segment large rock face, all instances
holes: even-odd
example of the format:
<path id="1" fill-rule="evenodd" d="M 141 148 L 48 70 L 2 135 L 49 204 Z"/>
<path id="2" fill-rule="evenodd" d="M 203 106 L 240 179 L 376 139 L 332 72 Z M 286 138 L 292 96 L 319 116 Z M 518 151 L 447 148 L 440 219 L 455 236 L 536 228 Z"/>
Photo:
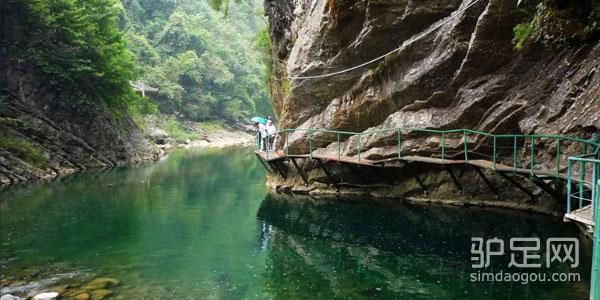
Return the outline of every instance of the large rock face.
<path id="1" fill-rule="evenodd" d="M 512 29 L 520 21 L 515 0 L 423 0 L 265 0 L 265 8 L 270 20 L 274 69 L 271 85 L 274 108 L 283 128 L 324 128 L 343 131 L 364 132 L 387 128 L 469 129 L 499 134 L 559 134 L 587 138 L 600 129 L 600 43 L 596 40 L 583 45 L 552 47 L 529 42 L 521 51 L 514 51 Z M 463 203 L 471 201 L 505 207 L 521 206 L 544 211 L 561 212 L 562 201 L 530 200 L 493 171 L 487 173 L 500 192 L 502 199 L 495 199 L 473 168 L 455 167 L 460 181 L 468 183 L 463 191 L 456 191 L 444 167 L 419 166 L 384 175 L 365 169 L 361 177 L 336 163 L 329 168 L 334 176 L 355 187 L 340 192 L 382 197 L 423 198 L 423 183 L 427 188 L 427 199 L 453 199 Z M 288 179 L 271 176 L 268 185 L 279 190 L 314 194 L 337 193 L 325 185 L 329 181 L 317 166 L 307 162 L 302 165 L 310 183 L 307 187 L 287 165 Z M 394 136 L 383 136 L 358 143 L 364 158 L 374 155 L 380 158 L 395 157 L 397 149 Z M 552 139 L 536 143 L 535 167 L 552 170 L 557 164 L 556 147 Z M 437 140 L 420 137 L 405 141 L 401 148 L 402 153 L 439 153 L 440 141 L 438 135 Z M 335 148 L 335 135 L 315 132 L 312 140 L 317 152 Z M 293 133 L 289 138 L 289 151 L 307 153 L 306 134 Z M 566 143 L 562 147 L 559 165 L 564 171 L 567 156 L 581 151 L 577 146 Z M 461 137 L 446 136 L 446 155 L 450 144 L 455 153 L 461 153 Z M 343 155 L 356 155 L 356 140 L 342 141 Z M 469 141 L 469 149 L 490 149 L 485 138 Z M 519 151 L 518 163 L 533 164 L 527 151 Z M 513 163 L 512 144 L 507 147 L 508 165 Z M 376 184 L 386 184 L 393 180 L 395 187 L 378 188 Z M 416 182 L 412 175 L 421 177 L 422 184 Z M 535 190 L 536 186 L 527 182 L 528 188 Z M 548 198 L 537 189 L 536 194 Z M 556 183 L 557 190 L 564 187 Z"/>
<path id="2" fill-rule="evenodd" d="M 453 128 L 466 128 L 496 133 L 559 134 L 586 137 L 600 128 L 600 45 L 598 41 L 575 47 L 550 48 L 532 44 L 519 51 L 512 50 L 512 29 L 518 22 L 515 0 L 414 1 L 408 0 L 266 0 L 265 7 L 270 19 L 273 56 L 276 58 L 271 86 L 274 106 L 283 128 L 309 127 L 353 131 L 363 131 L 374 128 L 417 127 L 448 129 Z M 304 79 L 298 77 L 328 74 L 367 62 L 396 48 L 401 48 L 387 57 L 352 71 L 329 77 Z"/>
<path id="3" fill-rule="evenodd" d="M 26 76 L 11 77 L 17 80 L 8 80 L 8 88 L 0 93 L 0 118 L 10 121 L 0 124 L 2 131 L 0 137 L 5 140 L 0 145 L 0 184 L 8 184 L 45 178 L 50 178 L 79 171 L 84 169 L 110 167 L 120 165 L 137 163 L 158 158 L 158 149 L 147 141 L 135 123 L 126 115 L 112 115 L 100 105 L 93 105 L 75 108 L 63 104 L 61 97 L 69 97 L 69 95 L 59 95 L 43 88 L 33 82 Z"/>

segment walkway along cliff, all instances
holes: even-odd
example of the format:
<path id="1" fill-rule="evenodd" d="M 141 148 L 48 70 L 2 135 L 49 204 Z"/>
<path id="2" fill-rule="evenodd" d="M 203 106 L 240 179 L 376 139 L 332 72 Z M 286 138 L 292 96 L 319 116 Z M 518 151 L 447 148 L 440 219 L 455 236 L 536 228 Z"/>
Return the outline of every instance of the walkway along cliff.
<path id="1" fill-rule="evenodd" d="M 531 42 L 518 51 L 513 48 L 513 28 L 520 22 L 516 0 L 442 1 L 413 2 L 409 1 L 309 0 L 265 1 L 265 10 L 269 17 L 273 66 L 271 85 L 273 105 L 283 128 L 325 129 L 348 132 L 373 132 L 384 129 L 407 128 L 443 130 L 464 128 L 497 135 L 507 134 L 530 135 L 559 135 L 587 139 L 600 129 L 600 45 L 597 39 L 583 43 L 553 47 Z M 454 199 L 453 181 L 446 171 L 420 167 L 421 181 L 428 189 L 428 199 Z M 309 184 L 307 188 L 299 175 L 284 181 L 275 176 L 270 176 L 269 185 L 283 189 L 323 194 L 326 181 L 325 176 L 307 173 Z M 468 167 L 455 175 L 462 181 L 470 183 L 459 194 L 461 200 L 472 189 L 474 198 L 495 198 L 475 171 Z M 440 152 L 440 135 L 412 138 L 401 144 L 402 153 Z M 387 158 L 395 155 L 397 148 L 378 139 L 364 139 L 360 144 L 363 158 Z M 330 170 L 347 181 L 370 187 L 351 190 L 375 194 L 373 187 L 384 182 L 383 177 L 365 173 L 361 175 L 345 170 Z M 541 168 L 556 168 L 557 142 L 536 141 L 535 166 Z M 409 171 L 393 179 L 403 183 L 393 193 L 409 196 L 422 196 L 420 185 Z M 520 194 L 510 199 L 523 199 L 523 205 L 562 214 L 564 202 L 546 201 L 531 204 L 529 195 Z M 314 150 L 330 147 L 334 139 L 328 132 L 312 131 L 312 144 Z M 287 141 L 292 153 L 301 145 L 307 145 L 307 134 L 290 133 Z M 477 152 L 490 149 L 490 139 L 475 139 L 468 144 Z M 568 152 L 578 151 L 564 144 L 560 168 L 566 172 Z M 444 137 L 450 148 L 459 148 L 460 137 L 449 135 Z M 526 140 L 518 140 L 517 145 L 523 159 L 527 149 Z M 506 184 L 513 193 L 513 186 L 500 176 L 497 180 L 501 191 Z M 534 196 L 549 196 L 532 185 Z M 508 150 L 514 145 L 504 140 L 498 146 Z M 391 53 L 378 61 L 372 59 Z M 352 68 L 372 60 L 361 68 Z M 349 136 L 341 136 L 343 143 Z M 392 134 L 384 139 L 395 139 Z"/>
<path id="2" fill-rule="evenodd" d="M 515 208 L 563 216 L 576 221 L 589 233 L 590 225 L 576 219 L 587 213 L 584 208 L 597 197 L 598 161 L 597 142 L 588 141 L 600 128 L 600 44 L 597 37 L 576 43 L 555 44 L 532 40 L 526 41 L 520 50 L 515 50 L 513 28 L 523 21 L 522 10 L 514 0 L 415 1 L 330 0 L 265 0 L 265 10 L 269 18 L 273 67 L 270 84 L 274 109 L 281 124 L 279 152 L 256 152 L 270 172 L 268 186 L 279 191 L 319 195 L 351 194 L 463 205 L 486 205 Z M 593 223 L 594 215 L 584 217 Z"/>

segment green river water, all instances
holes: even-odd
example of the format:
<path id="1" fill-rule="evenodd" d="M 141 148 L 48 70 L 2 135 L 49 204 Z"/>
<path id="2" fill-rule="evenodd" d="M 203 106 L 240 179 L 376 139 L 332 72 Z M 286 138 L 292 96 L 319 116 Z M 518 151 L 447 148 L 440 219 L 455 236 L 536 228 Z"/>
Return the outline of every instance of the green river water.
<path id="1" fill-rule="evenodd" d="M 559 219 L 514 212 L 502 212 L 469 208 L 405 205 L 368 201 L 325 201 L 269 195 L 264 186 L 266 172 L 249 149 L 179 150 L 158 163 L 129 168 L 81 174 L 51 182 L 8 188 L 0 192 L 0 279 L 2 293 L 24 293 L 49 290 L 68 284 L 74 288 L 97 277 L 117 278 L 121 283 L 110 288 L 115 299 L 373 299 L 584 299 L 589 291 L 590 247 L 573 225 L 565 224 Z M 578 237 L 582 241 L 581 268 L 571 269 L 564 266 L 542 272 L 559 271 L 580 272 L 582 281 L 566 283 L 476 283 L 469 280 L 471 269 L 471 239 L 474 235 L 486 238 L 533 237 Z M 499 261 L 488 268 L 494 271 L 515 272 Z"/>

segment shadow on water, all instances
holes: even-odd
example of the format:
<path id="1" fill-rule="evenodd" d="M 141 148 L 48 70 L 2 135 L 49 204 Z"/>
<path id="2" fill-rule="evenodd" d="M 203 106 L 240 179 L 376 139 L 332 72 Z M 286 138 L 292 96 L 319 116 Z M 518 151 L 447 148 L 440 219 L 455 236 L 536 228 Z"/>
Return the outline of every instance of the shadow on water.
<path id="1" fill-rule="evenodd" d="M 512 237 L 538 237 L 543 241 L 550 237 L 570 237 L 579 236 L 577 229 L 563 224 L 560 220 L 541 216 L 476 209 L 422 205 L 402 205 L 386 202 L 324 202 L 304 197 L 270 194 L 262 203 L 257 217 L 264 221 L 268 230 L 264 235 L 271 247 L 267 256 L 269 271 L 264 276 L 267 281 L 278 287 L 272 292 L 282 298 L 295 297 L 336 297 L 343 298 L 382 297 L 421 298 L 425 299 L 480 298 L 491 299 L 522 298 L 537 299 L 570 297 L 585 298 L 588 292 L 590 257 L 589 251 L 582 249 L 581 267 L 577 269 L 562 268 L 540 271 L 545 272 L 582 272 L 583 283 L 530 283 L 526 285 L 519 283 L 475 283 L 470 281 L 470 273 L 478 271 L 471 268 L 471 237 L 497 238 L 508 240 Z M 508 269 L 509 256 L 493 259 L 488 271 L 520 272 L 517 268 Z"/>

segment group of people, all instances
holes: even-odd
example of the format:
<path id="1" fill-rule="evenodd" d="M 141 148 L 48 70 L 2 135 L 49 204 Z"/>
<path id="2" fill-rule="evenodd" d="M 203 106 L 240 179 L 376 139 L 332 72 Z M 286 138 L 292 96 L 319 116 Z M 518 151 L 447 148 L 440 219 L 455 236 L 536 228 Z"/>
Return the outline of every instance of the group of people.
<path id="1" fill-rule="evenodd" d="M 268 116 L 264 118 L 266 120 L 265 124 L 258 122 L 254 122 L 254 127 L 257 133 L 257 143 L 259 151 L 269 151 L 274 150 L 275 146 L 277 142 L 277 136 L 275 133 L 277 132 L 277 128 L 272 121 Z"/>

